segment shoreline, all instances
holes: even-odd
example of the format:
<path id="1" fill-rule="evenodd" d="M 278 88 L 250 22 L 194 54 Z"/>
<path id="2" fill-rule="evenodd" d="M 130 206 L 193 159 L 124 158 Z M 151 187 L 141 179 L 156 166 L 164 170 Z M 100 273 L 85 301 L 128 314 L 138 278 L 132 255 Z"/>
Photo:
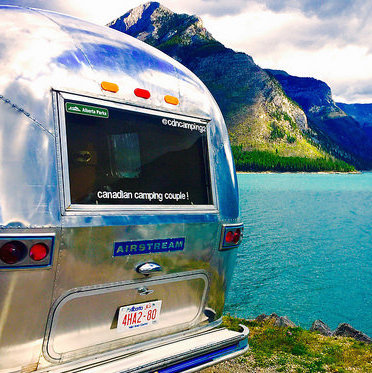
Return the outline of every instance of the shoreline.
<path id="1" fill-rule="evenodd" d="M 370 171 L 352 171 L 348 172 L 332 171 L 317 171 L 319 172 L 313 171 L 309 172 L 301 171 L 290 171 L 292 172 L 286 171 L 281 172 L 279 171 L 236 171 L 236 174 L 317 174 L 315 175 L 322 174 L 336 174 L 345 175 L 356 174 L 360 174 L 368 172 L 372 172 Z"/>

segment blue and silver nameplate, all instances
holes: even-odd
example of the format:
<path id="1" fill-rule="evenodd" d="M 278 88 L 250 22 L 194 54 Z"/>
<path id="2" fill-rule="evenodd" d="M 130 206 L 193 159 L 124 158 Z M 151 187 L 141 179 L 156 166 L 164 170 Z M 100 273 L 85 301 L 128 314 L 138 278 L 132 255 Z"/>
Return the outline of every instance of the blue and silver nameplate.
<path id="1" fill-rule="evenodd" d="M 143 254 L 155 253 L 177 251 L 183 251 L 185 244 L 185 238 L 184 237 L 180 238 L 174 238 L 164 239 L 150 240 L 136 241 L 114 242 L 114 248 L 113 255 L 114 257 L 121 256 Z"/>

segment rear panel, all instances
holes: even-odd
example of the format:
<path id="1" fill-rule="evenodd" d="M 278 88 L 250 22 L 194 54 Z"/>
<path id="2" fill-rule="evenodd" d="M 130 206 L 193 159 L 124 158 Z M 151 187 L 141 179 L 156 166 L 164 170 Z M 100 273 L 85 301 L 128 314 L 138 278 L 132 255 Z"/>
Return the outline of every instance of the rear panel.
<path id="1" fill-rule="evenodd" d="M 219 248 L 221 227 L 217 217 L 209 157 L 208 120 L 177 116 L 172 114 L 130 107 L 106 101 L 68 94 L 58 94 L 60 164 L 63 177 L 63 225 L 58 266 L 53 297 L 54 305 L 49 316 L 47 333 L 44 343 L 44 355 L 49 362 L 63 362 L 90 355 L 207 325 L 221 316 L 224 298 L 224 281 L 218 269 L 221 265 L 216 254 Z M 159 300 L 161 304 L 155 324 L 137 324 L 132 328 L 118 328 L 119 309 L 125 306 L 137 307 Z M 150 274 L 137 273 L 136 268 L 143 263 L 156 263 L 160 270 Z M 147 224 L 141 224 L 141 216 L 147 216 Z M 162 222 L 154 216 L 166 214 Z M 210 309 L 210 314 L 203 313 L 206 307 Z M 126 223 L 128 213 L 132 216 Z M 190 222 L 186 224 L 185 213 Z"/>

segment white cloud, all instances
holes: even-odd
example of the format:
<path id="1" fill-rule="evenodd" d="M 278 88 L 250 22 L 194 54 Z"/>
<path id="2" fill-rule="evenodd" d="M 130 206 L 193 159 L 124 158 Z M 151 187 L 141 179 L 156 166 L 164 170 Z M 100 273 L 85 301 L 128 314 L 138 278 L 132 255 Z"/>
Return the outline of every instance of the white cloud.
<path id="1" fill-rule="evenodd" d="M 16 0 L 12 1 L 6 0 L 0 0 L 0 5 L 7 4 L 52 10 L 84 19 L 91 22 L 103 25 L 127 12 L 129 10 L 145 2 L 146 1 L 132 0 L 127 0 L 123 1 L 117 0 L 50 0 L 47 1 L 43 0 Z"/>
<path id="2" fill-rule="evenodd" d="M 323 80 L 330 86 L 336 98 L 349 102 L 356 100 L 360 102 L 372 102 L 372 24 L 370 20 L 372 13 L 372 0 L 356 0 L 352 3 L 348 0 L 329 0 L 322 2 L 307 0 L 290 1 L 286 0 L 230 0 L 229 2 L 221 0 L 163 0 L 161 4 L 178 13 L 197 14 L 201 16 L 207 29 L 218 40 L 230 48 L 248 53 L 260 66 L 284 70 L 293 75 L 310 76 Z M 132 0 L 79 0 L 15 0 L 11 4 L 19 4 L 56 10 L 100 24 L 105 24 L 146 1 Z M 7 0 L 0 0 L 0 4 L 8 2 Z"/>
<path id="3" fill-rule="evenodd" d="M 372 47 L 369 24 L 360 26 L 360 22 L 355 16 L 351 16 L 341 22 L 339 18 L 325 20 L 313 15 L 306 15 L 297 10 L 284 11 L 280 13 L 269 10 L 262 5 L 256 4 L 250 4 L 238 15 L 229 15 L 222 17 L 216 17 L 208 15 L 203 17 L 205 26 L 216 39 L 235 50 L 245 52 L 252 56 L 257 64 L 265 68 L 279 69 L 284 70 L 293 75 L 311 77 L 325 81 L 331 88 L 336 99 L 346 102 L 372 102 Z"/>
<path id="4" fill-rule="evenodd" d="M 145 2 L 146 1 L 130 0 L 121 1 L 109 0 L 78 0 L 80 1 L 72 0 L 65 0 L 66 7 L 68 6 L 72 12 L 78 15 L 78 17 L 83 18 L 87 20 L 95 23 L 104 25 L 126 13 L 129 10 Z"/>

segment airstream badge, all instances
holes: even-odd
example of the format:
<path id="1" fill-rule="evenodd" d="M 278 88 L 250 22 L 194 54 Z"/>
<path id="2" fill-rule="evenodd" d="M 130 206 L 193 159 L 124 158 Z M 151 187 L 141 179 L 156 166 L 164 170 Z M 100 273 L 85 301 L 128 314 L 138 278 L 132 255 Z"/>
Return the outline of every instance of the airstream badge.
<path id="1" fill-rule="evenodd" d="M 120 256 L 143 254 L 164 252 L 177 251 L 183 251 L 185 244 L 185 238 L 183 237 L 181 238 L 158 239 L 156 240 L 132 241 L 120 242 L 115 242 L 114 246 L 113 257 Z"/>

